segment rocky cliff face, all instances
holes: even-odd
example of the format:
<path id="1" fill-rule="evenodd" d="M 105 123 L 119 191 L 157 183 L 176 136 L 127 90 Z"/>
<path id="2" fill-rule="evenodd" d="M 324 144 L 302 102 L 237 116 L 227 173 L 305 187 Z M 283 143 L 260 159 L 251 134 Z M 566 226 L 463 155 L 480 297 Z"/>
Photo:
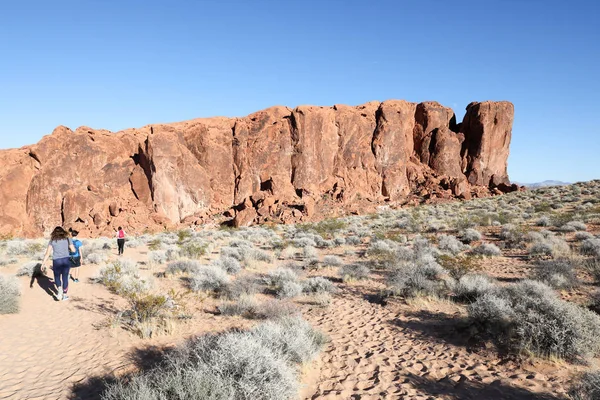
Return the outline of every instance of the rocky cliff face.
<path id="1" fill-rule="evenodd" d="M 396 206 L 408 203 L 487 195 L 517 188 L 508 184 L 507 165 L 513 117 L 513 104 L 506 102 L 469 103 L 464 121 L 458 125 L 452 110 L 435 102 L 413 103 L 403 101 L 369 102 L 356 107 L 340 105 L 329 107 L 302 106 L 292 110 L 286 107 L 273 107 L 242 118 L 207 118 L 171 124 L 159 124 L 114 133 L 83 127 L 73 131 L 62 126 L 33 146 L 0 151 L 0 234 L 40 235 L 59 225 L 71 226 L 87 234 L 109 234 L 120 224 L 131 231 L 154 230 L 178 225 L 230 218 L 236 226 L 267 222 L 299 222 L 328 215 L 365 211 L 384 203 Z"/>

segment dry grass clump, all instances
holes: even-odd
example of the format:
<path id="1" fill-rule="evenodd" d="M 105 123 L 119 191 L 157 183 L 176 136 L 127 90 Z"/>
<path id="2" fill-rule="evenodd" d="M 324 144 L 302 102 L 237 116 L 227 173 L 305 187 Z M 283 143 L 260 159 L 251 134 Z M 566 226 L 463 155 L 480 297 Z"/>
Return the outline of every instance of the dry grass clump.
<path id="1" fill-rule="evenodd" d="M 19 282 L 17 278 L 3 275 L 0 275 L 0 314 L 14 314 L 19 312 L 20 308 L 20 301 L 21 291 Z"/>
<path id="2" fill-rule="evenodd" d="M 532 257 L 553 257 L 555 258 L 563 256 L 567 256 L 572 252 L 567 242 L 560 238 L 555 236 L 551 236 L 547 235 L 544 239 L 534 241 L 529 249 L 529 255 Z"/>
<path id="3" fill-rule="evenodd" d="M 500 249 L 496 245 L 489 243 L 483 243 L 476 247 L 472 250 L 472 254 L 487 257 L 491 257 L 503 255 Z"/>
<path id="4" fill-rule="evenodd" d="M 343 262 L 339 257 L 332 255 L 328 255 L 323 258 L 322 264 L 327 267 L 337 267 L 342 266 Z"/>
<path id="5" fill-rule="evenodd" d="M 165 399 L 174 397 L 175 393 L 179 399 L 250 399 L 281 400 L 297 398 L 299 389 L 298 378 L 300 366 L 311 360 L 321 349 L 326 341 L 324 336 L 310 327 L 306 322 L 299 318 L 288 318 L 276 322 L 266 323 L 246 332 L 234 332 L 217 335 L 207 335 L 190 341 L 167 356 L 161 364 L 154 369 L 133 377 L 127 381 L 123 380 L 109 386 L 102 396 L 103 400 Z"/>
<path id="6" fill-rule="evenodd" d="M 332 294 L 337 292 L 336 286 L 328 279 L 321 277 L 312 277 L 303 282 L 303 289 L 305 293 L 312 294 L 316 294 L 327 293 Z"/>
<path id="7" fill-rule="evenodd" d="M 592 256 L 596 258 L 600 258 L 600 239 L 587 239 L 582 242 L 580 249 L 581 254 Z"/>
<path id="8" fill-rule="evenodd" d="M 542 282 L 555 289 L 568 289 L 579 286 L 579 282 L 573 265 L 571 261 L 567 259 L 559 259 L 555 260 L 550 260 L 538 262 L 534 271 L 534 278 L 539 281 Z"/>
<path id="9" fill-rule="evenodd" d="M 437 237 L 438 241 L 438 248 L 442 251 L 449 254 L 456 255 L 466 250 L 470 249 L 470 247 L 464 244 L 459 240 L 455 237 L 450 235 L 441 235 Z"/>
<path id="10" fill-rule="evenodd" d="M 370 271 L 368 267 L 362 264 L 348 264 L 350 265 L 345 265 L 340 269 L 339 274 L 344 282 L 353 282 L 361 280 L 365 280 L 369 278 Z"/>
<path id="11" fill-rule="evenodd" d="M 536 355 L 544 357 L 556 357 L 571 361 L 585 361 L 600 354 L 600 316 L 580 306 L 561 300 L 551 288 L 541 282 L 533 281 L 523 281 L 516 284 L 500 287 L 493 292 L 484 294 L 468 307 L 469 315 L 472 321 L 495 342 L 498 347 L 504 351 L 520 355 Z"/>
<path id="12" fill-rule="evenodd" d="M 279 319 L 298 314 L 299 310 L 294 304 L 286 300 L 270 299 L 260 302 L 254 296 L 248 295 L 243 295 L 234 301 L 223 301 L 218 306 L 218 310 L 222 315 L 233 316 L 241 316 L 248 319 Z"/>
<path id="13" fill-rule="evenodd" d="M 168 263 L 165 273 L 166 275 L 187 274 L 193 273 L 201 267 L 201 265 L 198 261 L 194 260 L 179 260 Z"/>
<path id="14" fill-rule="evenodd" d="M 475 229 L 471 228 L 468 228 L 461 232 L 460 237 L 461 241 L 466 244 L 481 240 L 482 236 L 480 232 Z"/>
<path id="15" fill-rule="evenodd" d="M 261 288 L 259 280 L 255 276 L 251 275 L 247 275 L 243 276 L 240 276 L 230 282 L 222 291 L 222 295 L 226 298 L 231 300 L 235 300 L 240 298 L 243 296 L 252 296 L 259 292 Z"/>
<path id="16" fill-rule="evenodd" d="M 457 256 L 441 255 L 437 260 L 440 265 L 447 271 L 452 278 L 458 280 L 467 274 L 472 273 L 480 268 L 481 262 L 481 257 L 468 255 Z"/>

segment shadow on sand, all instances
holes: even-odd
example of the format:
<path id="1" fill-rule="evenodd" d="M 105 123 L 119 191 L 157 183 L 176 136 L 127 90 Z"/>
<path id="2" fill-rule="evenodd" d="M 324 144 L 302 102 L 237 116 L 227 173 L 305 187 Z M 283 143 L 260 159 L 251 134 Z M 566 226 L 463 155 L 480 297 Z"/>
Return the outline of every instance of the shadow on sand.
<path id="1" fill-rule="evenodd" d="M 44 274 L 41 269 L 41 264 L 38 264 L 34 267 L 30 282 L 30 288 L 33 288 L 35 281 L 38 285 L 41 288 L 50 296 L 56 301 L 57 291 L 54 281 Z"/>
<path id="2" fill-rule="evenodd" d="M 102 395 L 110 385 L 120 380 L 128 381 L 132 374 L 119 375 L 119 380 L 114 374 L 115 370 L 113 373 L 102 376 L 97 376 L 89 377 L 84 381 L 73 385 L 68 400 L 100 400 Z M 127 357 L 127 361 L 129 365 L 125 366 L 128 370 L 132 367 L 139 372 L 143 372 L 152 369 L 157 366 L 160 362 L 173 348 L 167 347 L 147 346 L 149 347 L 134 349 Z"/>
<path id="3" fill-rule="evenodd" d="M 414 388 L 425 395 L 429 395 L 433 398 L 437 398 L 442 397 L 446 399 L 475 400 L 483 399 L 490 400 L 556 400 L 563 399 L 563 397 L 558 397 L 548 393 L 535 393 L 523 388 L 508 385 L 498 380 L 494 382 L 487 384 L 480 382 L 467 380 L 466 378 L 455 382 L 449 379 L 436 380 L 426 377 L 411 374 L 406 377 Z"/>

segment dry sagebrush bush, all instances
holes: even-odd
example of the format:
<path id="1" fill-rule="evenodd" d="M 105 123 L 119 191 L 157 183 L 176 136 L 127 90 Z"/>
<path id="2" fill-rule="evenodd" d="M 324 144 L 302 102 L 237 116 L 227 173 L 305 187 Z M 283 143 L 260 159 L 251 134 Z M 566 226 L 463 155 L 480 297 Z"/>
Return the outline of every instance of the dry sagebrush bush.
<path id="1" fill-rule="evenodd" d="M 17 278 L 3 275 L 0 275 L 0 314 L 14 314 L 19 312 L 20 308 L 20 299 L 21 293 L 20 284 Z"/>
<path id="2" fill-rule="evenodd" d="M 190 289 L 196 292 L 200 291 L 218 293 L 225 289 L 229 283 L 229 278 L 226 272 L 222 269 L 213 265 L 203 266 L 194 271 L 194 272 L 190 277 L 189 283 Z"/>
<path id="3" fill-rule="evenodd" d="M 423 261 L 409 262 L 397 268 L 395 272 L 391 275 L 388 281 L 388 289 L 392 295 L 396 295 L 403 296 L 408 298 L 420 296 L 432 296 L 436 297 L 442 295 L 447 289 L 447 282 L 443 279 L 448 272 L 436 262 L 432 260 Z"/>
<path id="4" fill-rule="evenodd" d="M 484 295 L 488 293 L 493 293 L 497 288 L 497 284 L 495 280 L 485 275 L 477 274 L 468 274 L 462 276 L 456 283 L 454 286 L 454 292 L 456 300 L 467 302 L 472 302 Z"/>
<path id="5" fill-rule="evenodd" d="M 350 265 L 345 265 L 340 269 L 339 274 L 344 282 L 352 282 L 361 280 L 365 280 L 369 278 L 370 271 L 368 267 L 364 265 L 360 264 L 348 264 Z"/>
<path id="6" fill-rule="evenodd" d="M 568 289 L 579 286 L 579 282 L 573 265 L 571 261 L 567 259 L 559 259 L 555 260 L 550 260 L 537 262 L 534 272 L 534 278 L 539 281 L 542 282 L 555 289 Z"/>
<path id="7" fill-rule="evenodd" d="M 473 322 L 489 335 L 499 348 L 514 354 L 523 355 L 531 354 L 547 357 L 553 356 L 572 361 L 586 361 L 600 354 L 600 317 L 595 313 L 577 305 L 561 300 L 551 288 L 540 282 L 528 280 L 502 287 L 492 293 L 484 294 L 468 307 L 469 316 Z"/>
<path id="8" fill-rule="evenodd" d="M 569 392 L 569 396 L 574 400 L 593 400 L 600 399 L 600 371 L 592 371 L 584 373 L 577 378 L 571 386 Z"/>
<path id="9" fill-rule="evenodd" d="M 247 332 L 234 332 L 217 335 L 207 335 L 188 342 L 169 355 L 154 369 L 138 375 L 127 381 L 120 381 L 109 386 L 102 396 L 104 400 L 126 400 L 143 399 L 153 400 L 172 398 L 175 392 L 180 399 L 212 399 L 216 400 L 241 399 L 283 400 L 297 398 L 299 389 L 298 378 L 299 366 L 307 363 L 316 356 L 325 343 L 327 339 L 299 318 L 288 318 L 281 321 L 260 325 Z"/>

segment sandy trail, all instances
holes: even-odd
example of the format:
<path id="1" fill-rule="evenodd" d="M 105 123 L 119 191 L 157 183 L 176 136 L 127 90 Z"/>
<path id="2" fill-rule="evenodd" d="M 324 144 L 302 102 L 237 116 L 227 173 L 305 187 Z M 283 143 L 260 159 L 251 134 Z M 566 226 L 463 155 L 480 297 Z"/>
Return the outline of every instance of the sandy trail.
<path id="1" fill-rule="evenodd" d="M 111 313 L 110 309 L 116 298 L 99 285 L 88 283 L 88 278 L 97 271 L 99 267 L 87 266 L 81 268 L 80 283 L 69 282 L 70 301 L 57 302 L 49 293 L 53 285 L 49 279 L 36 280 L 30 288 L 30 277 L 21 278 L 23 294 L 21 312 L 15 315 L 0 315 L 0 399 L 59 399 L 66 398 L 71 394 L 73 384 L 83 381 L 87 376 L 111 373 L 125 367 L 129 364 L 126 354 L 135 339 L 127 335 L 111 336 L 110 330 L 105 328 L 97 329 L 96 326 L 106 320 Z"/>
<path id="2" fill-rule="evenodd" d="M 465 348 L 435 337 L 444 328 L 442 324 L 429 324 L 423 321 L 424 315 L 406 313 L 391 306 L 383 306 L 371 303 L 357 295 L 345 291 L 336 298 L 328 309 L 312 309 L 305 314 L 309 321 L 329 335 L 331 342 L 320 356 L 318 377 L 303 390 L 303 398 L 308 399 L 531 399 L 553 399 L 564 398 L 564 382 L 559 372 L 560 366 L 550 367 L 550 375 L 502 364 L 499 360 L 468 352 Z"/>

